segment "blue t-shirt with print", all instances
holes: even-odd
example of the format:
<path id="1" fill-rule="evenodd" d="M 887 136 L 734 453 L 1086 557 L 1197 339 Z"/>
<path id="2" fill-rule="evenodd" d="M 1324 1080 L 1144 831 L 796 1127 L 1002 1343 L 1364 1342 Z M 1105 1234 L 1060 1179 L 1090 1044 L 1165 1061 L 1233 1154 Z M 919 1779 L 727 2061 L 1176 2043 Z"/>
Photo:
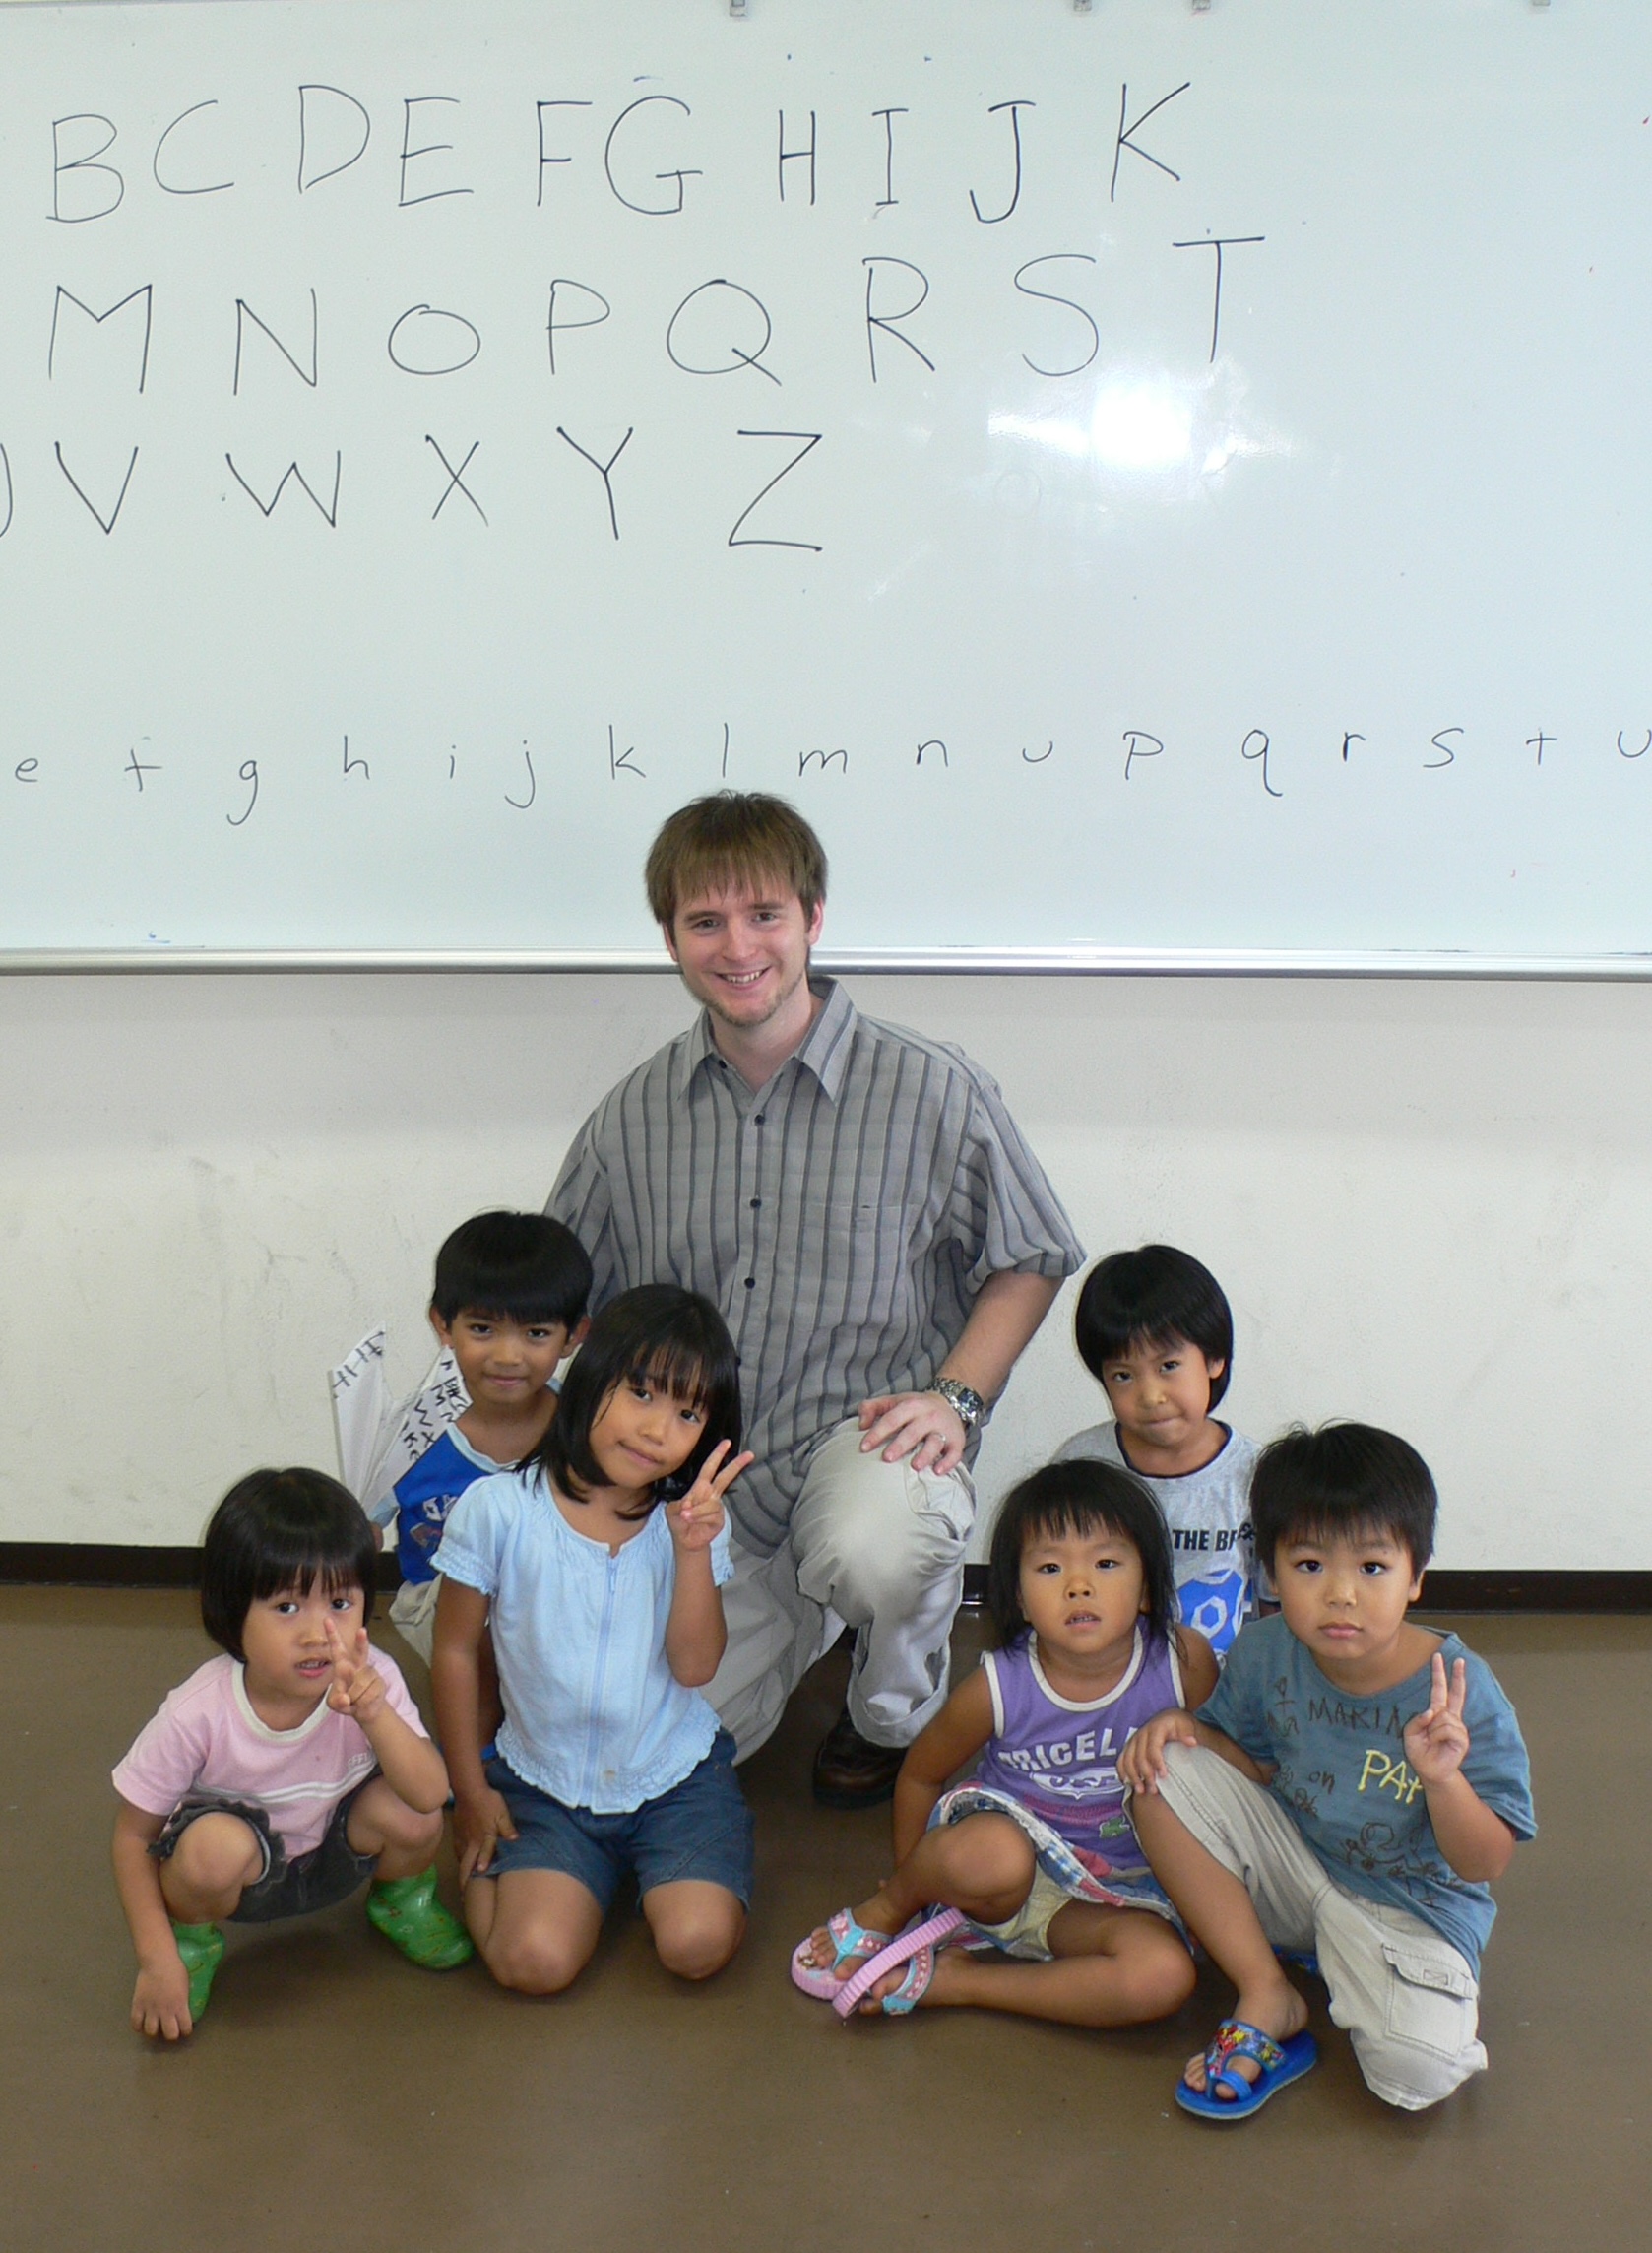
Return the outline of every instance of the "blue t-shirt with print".
<path id="1" fill-rule="evenodd" d="M 1257 1760 L 1277 1766 L 1271 1788 L 1328 1873 L 1350 1892 L 1407 1910 L 1437 1930 L 1476 1967 L 1496 1912 L 1488 1885 L 1463 1879 L 1445 1861 L 1434 1838 L 1422 1782 L 1406 1761 L 1402 1731 L 1431 1701 L 1430 1664 L 1383 1692 L 1358 1699 L 1330 1682 L 1279 1614 L 1246 1625 L 1236 1640 L 1219 1682 L 1197 1715 Z M 1462 1771 L 1478 1795 L 1523 1840 L 1535 1835 L 1528 1758 L 1512 1706 L 1492 1672 L 1453 1634 L 1439 1641 L 1448 1674 L 1458 1657 L 1466 1661 L 1465 1724 L 1471 1741 Z"/>

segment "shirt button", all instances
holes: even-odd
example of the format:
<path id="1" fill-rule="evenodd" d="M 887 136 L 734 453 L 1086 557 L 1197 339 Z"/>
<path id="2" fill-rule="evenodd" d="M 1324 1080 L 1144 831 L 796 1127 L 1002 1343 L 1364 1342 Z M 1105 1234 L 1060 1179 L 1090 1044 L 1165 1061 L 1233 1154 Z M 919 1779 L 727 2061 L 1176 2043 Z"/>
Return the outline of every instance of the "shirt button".
<path id="1" fill-rule="evenodd" d="M 760 1197 L 753 1196 L 749 1201 L 751 1210 L 759 1209 L 762 1201 Z"/>
<path id="2" fill-rule="evenodd" d="M 755 1277 L 749 1276 L 744 1279 L 744 1287 L 749 1290 L 755 1288 Z"/>
<path id="3" fill-rule="evenodd" d="M 760 1126 L 765 1124 L 765 1119 L 766 1115 L 759 1114 L 754 1117 L 754 1125 Z"/>

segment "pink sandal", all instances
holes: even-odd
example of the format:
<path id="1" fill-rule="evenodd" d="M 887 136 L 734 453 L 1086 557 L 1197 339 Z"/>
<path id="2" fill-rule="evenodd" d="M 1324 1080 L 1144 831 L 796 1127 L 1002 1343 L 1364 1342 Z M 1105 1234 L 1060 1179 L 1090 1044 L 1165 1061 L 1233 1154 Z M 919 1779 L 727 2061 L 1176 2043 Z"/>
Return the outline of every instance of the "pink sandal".
<path id="1" fill-rule="evenodd" d="M 878 2006 L 885 2015 L 907 2016 L 926 1991 L 932 1979 L 939 1946 L 968 1922 L 961 1910 L 947 1907 L 911 1926 L 846 1980 L 839 1982 L 830 1999 L 838 2016 L 847 2023 L 875 1982 L 905 1962 L 910 1967 L 900 1986 L 882 1999 Z"/>
<path id="2" fill-rule="evenodd" d="M 825 1928 L 835 1952 L 831 1965 L 821 1966 L 808 1960 L 814 1937 L 812 1933 L 800 1942 L 791 1958 L 791 1977 L 797 1987 L 812 1998 L 835 2002 L 843 1983 L 841 1974 L 844 1963 L 873 1960 L 889 1947 L 894 1936 L 866 1929 L 858 1923 L 848 1905 L 831 1916 Z"/>

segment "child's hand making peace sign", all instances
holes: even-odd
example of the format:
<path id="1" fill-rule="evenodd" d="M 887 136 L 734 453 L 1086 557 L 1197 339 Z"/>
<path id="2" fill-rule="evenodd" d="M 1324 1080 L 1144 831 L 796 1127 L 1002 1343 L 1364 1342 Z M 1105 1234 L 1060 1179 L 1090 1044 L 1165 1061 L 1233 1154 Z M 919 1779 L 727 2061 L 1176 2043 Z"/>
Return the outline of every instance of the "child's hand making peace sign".
<path id="1" fill-rule="evenodd" d="M 727 1517 L 722 1499 L 727 1490 L 755 1456 L 745 1451 L 722 1468 L 731 1443 L 724 1440 L 710 1452 L 693 1486 L 681 1499 L 667 1506 L 667 1517 L 673 1542 L 680 1553 L 706 1549 L 721 1531 Z"/>
<path id="2" fill-rule="evenodd" d="M 328 1650 L 333 1664 L 333 1675 L 327 1694 L 327 1704 L 333 1710 L 351 1715 L 365 1731 L 378 1720 L 387 1706 L 383 1680 L 371 1664 L 368 1637 L 364 1626 L 357 1626 L 347 1643 L 331 1617 L 325 1622 Z"/>
<path id="3" fill-rule="evenodd" d="M 1470 1748 L 1470 1736 L 1462 1717 L 1466 1699 L 1466 1662 L 1460 1657 L 1453 1663 L 1449 1685 L 1443 1655 L 1436 1650 L 1431 1662 L 1430 1704 L 1425 1711 L 1414 1716 L 1402 1733 L 1407 1762 L 1426 1786 L 1444 1783 L 1458 1772 Z"/>

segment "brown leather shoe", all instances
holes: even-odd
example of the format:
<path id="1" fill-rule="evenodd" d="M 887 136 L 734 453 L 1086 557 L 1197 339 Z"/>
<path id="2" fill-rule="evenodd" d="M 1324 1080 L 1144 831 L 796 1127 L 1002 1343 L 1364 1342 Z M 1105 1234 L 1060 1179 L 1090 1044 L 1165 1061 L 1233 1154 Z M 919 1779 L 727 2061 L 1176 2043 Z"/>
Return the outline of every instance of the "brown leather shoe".
<path id="1" fill-rule="evenodd" d="M 831 1808 L 851 1811 L 877 1805 L 893 1796 L 896 1779 L 905 1756 L 905 1747 L 887 1747 L 871 1743 L 855 1728 L 846 1707 L 817 1750 L 813 1766 L 813 1796 L 818 1803 Z"/>

